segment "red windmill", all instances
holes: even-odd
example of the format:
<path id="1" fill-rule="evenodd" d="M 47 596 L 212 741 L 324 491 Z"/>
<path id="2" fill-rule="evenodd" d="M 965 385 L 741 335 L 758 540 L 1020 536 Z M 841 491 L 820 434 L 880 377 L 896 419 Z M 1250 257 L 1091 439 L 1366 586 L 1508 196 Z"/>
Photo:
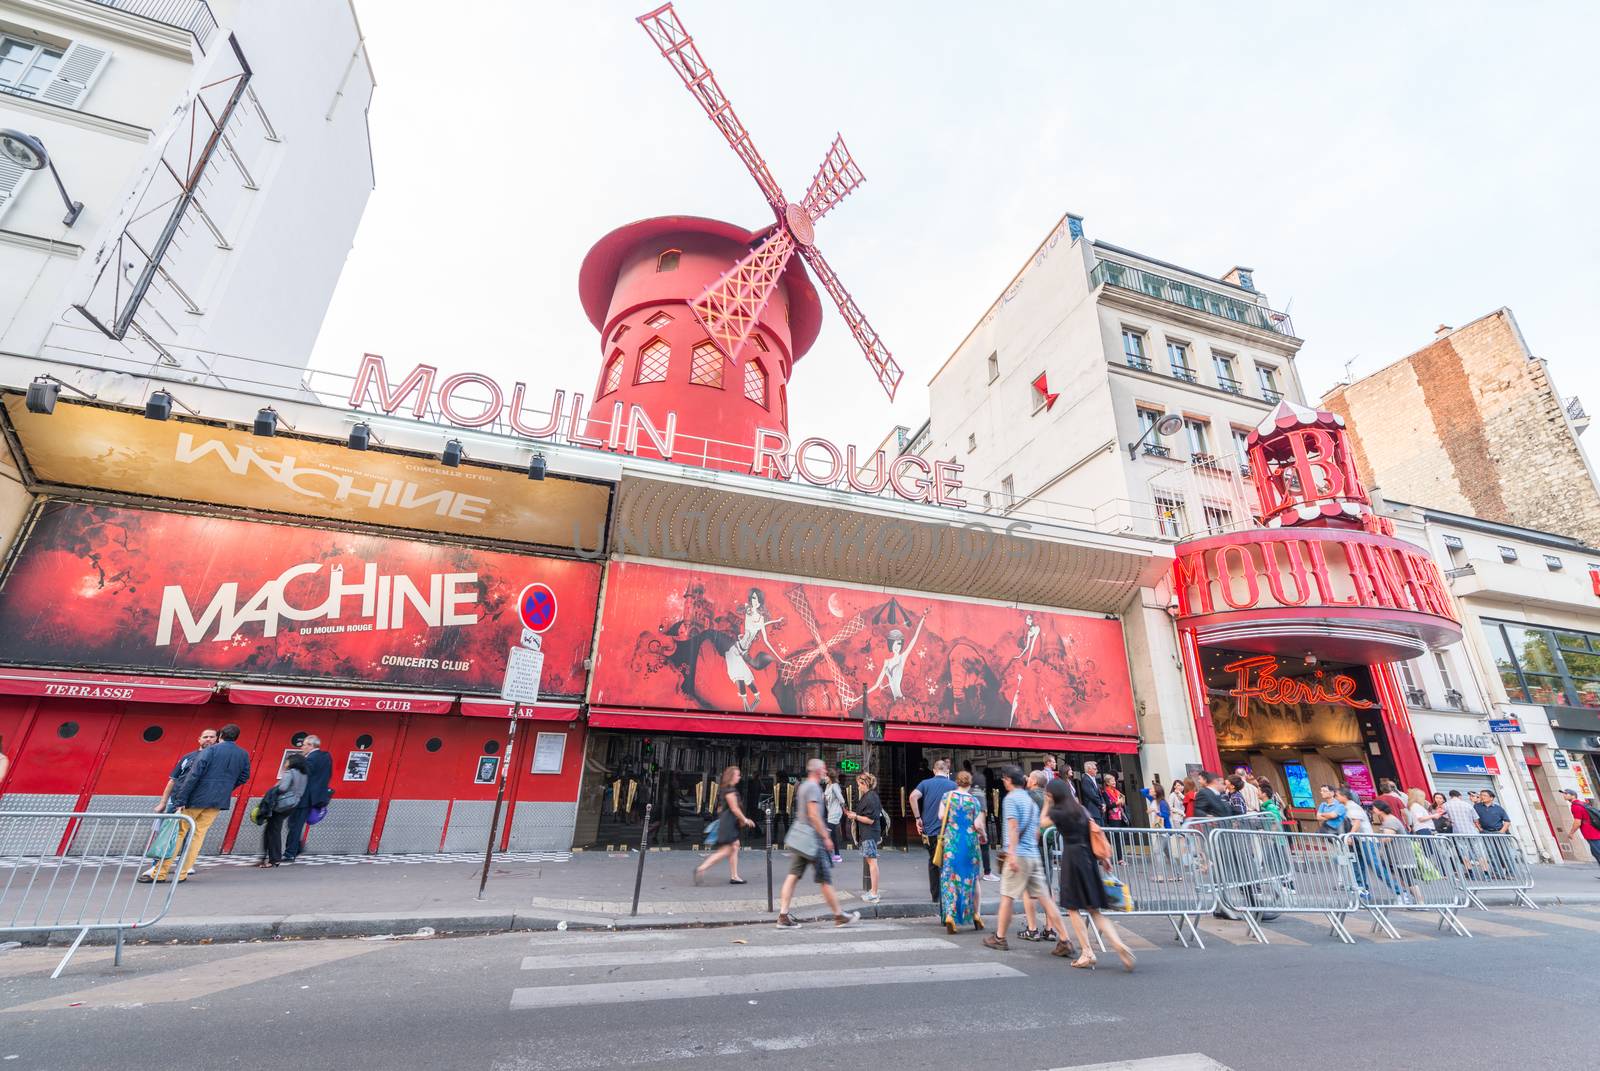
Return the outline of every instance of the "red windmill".
<path id="1" fill-rule="evenodd" d="M 795 252 L 800 253 L 831 296 L 891 400 L 904 374 L 814 243 L 814 224 L 865 180 L 841 137 L 837 136 L 799 204 L 788 201 L 670 3 L 637 19 L 752 175 L 777 218 L 767 237 L 689 304 L 693 314 L 715 344 L 738 367 L 741 363 L 750 337 Z"/>

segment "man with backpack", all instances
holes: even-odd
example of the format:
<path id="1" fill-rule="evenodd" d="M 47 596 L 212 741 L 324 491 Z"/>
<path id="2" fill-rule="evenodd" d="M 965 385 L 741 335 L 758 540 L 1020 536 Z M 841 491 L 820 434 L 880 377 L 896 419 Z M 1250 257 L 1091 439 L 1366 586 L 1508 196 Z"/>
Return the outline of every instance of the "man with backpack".
<path id="1" fill-rule="evenodd" d="M 1573 819 L 1573 824 L 1569 831 L 1575 847 L 1580 838 L 1587 846 L 1596 863 L 1600 865 L 1600 807 L 1595 802 L 1580 799 L 1576 791 L 1570 788 L 1561 790 L 1568 802 Z"/>

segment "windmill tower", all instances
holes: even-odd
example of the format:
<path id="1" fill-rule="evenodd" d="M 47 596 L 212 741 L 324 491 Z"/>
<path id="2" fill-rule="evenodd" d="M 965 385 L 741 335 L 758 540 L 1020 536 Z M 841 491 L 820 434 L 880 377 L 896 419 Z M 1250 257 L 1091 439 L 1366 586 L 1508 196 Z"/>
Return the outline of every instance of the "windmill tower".
<path id="1" fill-rule="evenodd" d="M 892 400 L 903 373 L 815 245 L 814 224 L 865 180 L 841 138 L 836 137 L 800 203 L 788 201 L 670 3 L 637 20 L 750 172 L 774 216 L 774 222 L 754 231 L 718 220 L 683 216 L 658 217 L 629 224 L 609 233 L 590 250 L 580 270 L 580 295 L 586 314 L 600 332 L 602 357 L 589 414 L 590 428 L 608 425 L 618 403 L 625 415 L 637 404 L 659 428 L 669 412 L 677 412 L 679 447 L 674 460 L 748 472 L 757 428 L 788 432 L 787 386 L 795 363 L 810 349 L 820 331 L 822 308 L 807 265 L 835 303 L 861 347 L 874 374 Z"/>

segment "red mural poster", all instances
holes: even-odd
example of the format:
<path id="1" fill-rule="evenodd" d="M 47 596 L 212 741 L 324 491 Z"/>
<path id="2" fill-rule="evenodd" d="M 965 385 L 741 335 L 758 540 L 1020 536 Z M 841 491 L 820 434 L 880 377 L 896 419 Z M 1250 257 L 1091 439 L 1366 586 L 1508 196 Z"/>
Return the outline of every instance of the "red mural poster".
<path id="1" fill-rule="evenodd" d="M 498 693 L 507 651 L 521 636 L 515 601 L 524 585 L 541 580 L 557 592 L 561 618 L 544 640 L 543 692 L 558 698 L 582 698 L 599 582 L 599 564 L 284 525 L 53 500 L 44 507 L 0 589 L 0 662 L 38 666 L 77 666 L 361 685 L 384 684 L 452 692 Z"/>
<path id="2" fill-rule="evenodd" d="M 592 701 L 609 705 L 832 717 L 871 717 L 896 722 L 1133 735 L 1135 727 L 1128 668 L 1120 621 L 768 578 L 755 578 L 634 563 L 611 565 Z"/>

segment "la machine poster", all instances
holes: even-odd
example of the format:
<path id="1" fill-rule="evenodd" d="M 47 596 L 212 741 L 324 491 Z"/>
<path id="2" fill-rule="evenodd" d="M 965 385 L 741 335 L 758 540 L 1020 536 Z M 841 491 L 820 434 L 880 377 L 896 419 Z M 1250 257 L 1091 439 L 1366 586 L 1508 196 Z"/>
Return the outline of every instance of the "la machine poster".
<path id="1" fill-rule="evenodd" d="M 602 621 L 603 630 L 592 701 L 610 705 L 842 718 L 870 717 L 897 722 L 1129 735 L 1135 732 L 1129 672 L 1120 621 L 771 578 L 755 578 L 635 563 L 612 563 Z"/>
<path id="2" fill-rule="evenodd" d="M 392 684 L 440 691 L 497 693 L 509 647 L 517 645 L 521 627 L 515 602 L 525 585 L 542 581 L 557 593 L 560 618 L 544 639 L 543 694 L 580 699 L 601 568 L 596 564 L 288 525 L 51 500 L 41 510 L 0 590 L 0 662 L 38 666 L 80 666 L 346 684 Z"/>

